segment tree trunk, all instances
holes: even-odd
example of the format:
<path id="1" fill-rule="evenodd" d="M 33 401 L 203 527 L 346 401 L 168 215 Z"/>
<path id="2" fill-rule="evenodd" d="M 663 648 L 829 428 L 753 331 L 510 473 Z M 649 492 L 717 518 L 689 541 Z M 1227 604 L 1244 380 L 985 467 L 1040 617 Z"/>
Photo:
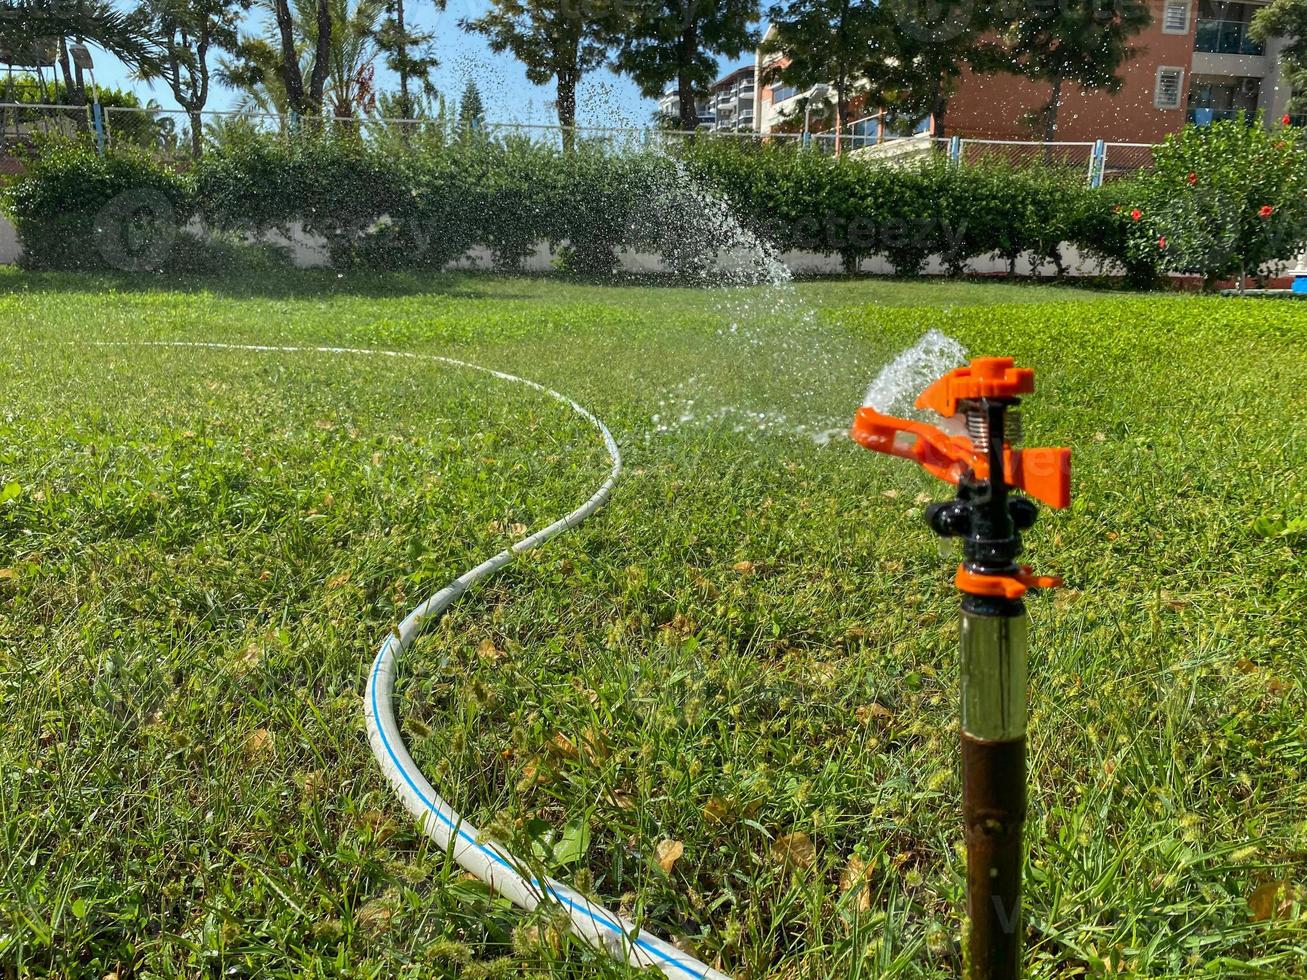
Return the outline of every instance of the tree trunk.
<path id="1" fill-rule="evenodd" d="M 696 95 L 693 78 L 691 74 L 699 43 L 697 21 L 692 3 L 683 21 L 682 30 L 677 49 L 679 110 L 681 128 L 688 133 L 697 131 L 699 122 Z"/>
<path id="2" fill-rule="evenodd" d="M 948 99 L 945 89 L 945 84 L 942 72 L 938 72 L 934 82 L 934 90 L 932 94 L 932 103 L 931 114 L 933 118 L 935 138 L 942 138 L 946 135 L 945 126 L 945 118 L 948 106 Z"/>
<path id="3" fill-rule="evenodd" d="M 1057 136 L 1057 127 L 1064 82 L 1064 78 L 1058 77 L 1053 80 L 1050 100 L 1046 107 L 1045 114 L 1044 143 L 1052 143 Z"/>
<path id="4" fill-rule="evenodd" d="M 679 122 L 681 129 L 686 132 L 696 132 L 699 124 L 697 101 L 693 81 L 686 70 L 682 69 L 678 78 Z"/>
<path id="5" fill-rule="evenodd" d="M 294 24 L 287 0 L 273 0 L 275 17 L 280 39 L 281 73 L 289 108 L 294 112 L 302 115 L 307 113 L 307 108 L 302 77 L 295 48 Z"/>
<path id="6" fill-rule="evenodd" d="M 577 80 L 576 73 L 560 72 L 557 77 L 556 97 L 558 122 L 562 130 L 562 144 L 565 152 L 571 153 L 575 145 L 576 96 Z"/>
<path id="7" fill-rule="evenodd" d="M 332 18 L 329 0 L 318 0 L 316 24 L 317 35 L 313 65 L 311 74 L 309 96 L 312 102 L 312 111 L 317 112 L 321 109 L 325 85 L 331 66 L 330 62 L 332 35 Z"/>
<path id="8" fill-rule="evenodd" d="M 406 33 L 403 0 L 395 0 L 397 39 L 397 59 L 399 63 L 399 76 L 401 113 L 405 119 L 411 119 L 415 114 L 410 103 L 408 71 Z"/>
<path id="9" fill-rule="evenodd" d="M 175 91 L 180 105 L 187 110 L 191 124 L 191 139 L 193 159 L 197 161 L 203 156 L 203 124 L 202 111 L 207 102 L 210 84 L 210 75 L 207 60 L 207 53 L 210 41 L 207 21 L 196 40 L 196 64 L 191 71 L 191 98 L 186 101 L 182 100 L 180 92 Z M 176 74 L 176 89 L 180 89 L 180 75 Z M 184 32 L 182 38 L 185 43 L 186 36 Z M 174 62 L 174 71 L 178 70 Z"/>
<path id="10" fill-rule="evenodd" d="M 842 155 L 842 145 L 843 131 L 848 114 L 848 108 L 844 81 L 837 83 L 836 92 L 835 119 L 835 131 L 834 154 L 837 159 Z"/>

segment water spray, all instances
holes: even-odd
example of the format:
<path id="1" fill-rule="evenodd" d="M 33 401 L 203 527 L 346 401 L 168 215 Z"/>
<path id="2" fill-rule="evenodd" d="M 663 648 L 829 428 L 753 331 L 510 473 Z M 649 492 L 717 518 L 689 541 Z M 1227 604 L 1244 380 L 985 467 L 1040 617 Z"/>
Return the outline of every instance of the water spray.
<path id="1" fill-rule="evenodd" d="M 1012 358 L 979 358 L 932 383 L 918 398 L 915 407 L 936 412 L 943 420 L 941 426 L 891 417 L 870 406 L 859 409 L 850 435 L 867 449 L 915 461 L 931 474 L 958 487 L 955 499 L 926 507 L 926 522 L 939 537 L 962 539 L 964 559 L 955 579 L 961 593 L 961 743 L 969 926 L 964 953 L 964 976 L 971 980 L 1014 980 L 1021 975 L 1022 949 L 1021 883 L 1026 802 L 1026 764 L 1028 621 L 1023 598 L 1031 588 L 1056 588 L 1061 579 L 1035 575 L 1030 567 L 1016 564 L 1022 550 L 1021 536 L 1038 518 L 1038 501 L 1060 510 L 1070 505 L 1070 450 L 1065 448 L 1019 449 L 1020 417 L 1013 411 L 1035 388 L 1034 370 L 1016 367 Z"/>

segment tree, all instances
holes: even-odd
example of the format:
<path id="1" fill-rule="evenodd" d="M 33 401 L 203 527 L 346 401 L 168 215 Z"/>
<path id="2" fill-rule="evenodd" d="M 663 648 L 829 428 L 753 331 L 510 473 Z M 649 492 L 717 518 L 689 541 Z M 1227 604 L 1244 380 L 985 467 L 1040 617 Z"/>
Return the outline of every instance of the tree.
<path id="1" fill-rule="evenodd" d="M 999 43 L 984 45 L 979 66 L 1009 72 L 1050 86 L 1050 99 L 1035 115 L 1046 143 L 1056 138 L 1059 113 L 1066 85 L 1077 84 L 1084 90 L 1119 91 L 1123 83 L 1118 69 L 1138 52 L 1129 41 L 1153 21 L 1149 6 L 1139 0 L 1124 0 L 1120 3 L 1105 4 L 1088 0 L 1070 0 L 1062 3 L 1033 5 L 1001 28 Z"/>
<path id="2" fill-rule="evenodd" d="M 203 151 L 203 127 L 202 112 L 208 101 L 211 80 L 210 53 L 215 49 L 233 49 L 237 44 L 240 15 L 249 9 L 251 0 L 146 0 L 139 8 L 163 43 L 163 65 L 157 74 L 148 70 L 141 72 L 144 79 L 161 78 L 167 84 L 179 106 L 188 113 L 192 152 L 197 159 Z"/>
<path id="3" fill-rule="evenodd" d="M 404 0 L 387 0 L 384 19 L 376 32 L 376 44 L 386 57 L 386 66 L 398 76 L 400 89 L 397 111 L 402 119 L 416 119 L 420 106 L 411 89 L 411 82 L 418 81 L 423 95 L 430 99 L 436 94 L 431 79 L 431 73 L 439 64 L 432 52 L 433 33 L 416 30 L 407 23 Z M 445 10 L 447 0 L 431 0 L 436 10 Z"/>
<path id="4" fill-rule="evenodd" d="M 458 110 L 458 121 L 461 129 L 470 130 L 479 130 L 485 127 L 485 112 L 484 103 L 479 89 L 474 80 L 469 79 L 463 93 Z"/>
<path id="5" fill-rule="evenodd" d="M 381 0 L 359 0 L 351 7 L 348 0 L 289 0 L 270 0 L 274 6 L 284 7 L 291 20 L 283 26 L 280 12 L 268 37 L 242 37 L 233 51 L 234 57 L 220 62 L 219 82 L 244 91 L 242 107 L 277 114 L 319 115 L 327 101 L 334 116 L 347 117 L 371 111 L 375 100 L 373 63 L 377 52 L 375 33 L 383 9 Z"/>
<path id="6" fill-rule="evenodd" d="M 882 0 L 880 5 L 894 26 L 888 35 L 882 34 L 874 63 L 868 66 L 869 74 L 880 79 L 880 87 L 893 95 L 894 106 L 900 113 L 919 119 L 933 117 L 935 137 L 945 136 L 945 120 L 950 99 L 964 70 L 975 65 L 980 37 L 1005 20 L 1005 6 L 1019 12 L 1026 10 L 1024 3 L 977 4 L 969 0 Z M 884 49 L 892 41 L 892 50 Z"/>
<path id="7" fill-rule="evenodd" d="M 1273 132 L 1242 118 L 1182 129 L 1154 150 L 1154 170 L 1132 186 L 1135 195 L 1121 210 L 1119 218 L 1129 229 L 1131 254 L 1156 256 L 1162 267 L 1171 271 L 1203 275 L 1209 288 L 1219 280 L 1237 279 L 1241 290 L 1248 276 L 1259 274 L 1268 267 L 1293 260 L 1307 243 L 1307 133 L 1296 127 L 1277 127 Z"/>
<path id="8" fill-rule="evenodd" d="M 58 0 L 0 0 L 0 51 L 6 52 L 9 63 L 50 64 L 52 54 L 59 65 L 68 98 L 76 105 L 86 104 L 86 94 L 82 71 L 71 64 L 68 52 L 68 40 L 92 43 L 118 58 L 132 71 L 151 72 L 161 69 L 160 40 L 148 18 L 139 11 L 124 12 L 106 0 L 80 0 L 72 4 Z"/>
<path id="9" fill-rule="evenodd" d="M 613 67 L 632 78 L 646 97 L 659 98 L 674 81 L 678 96 L 679 120 L 682 129 L 692 131 L 698 128 L 698 99 L 709 89 L 717 74 L 717 57 L 735 58 L 758 42 L 753 26 L 759 18 L 760 0 L 615 0 L 606 20 L 608 35 L 617 50 Z"/>
<path id="10" fill-rule="evenodd" d="M 1252 22 L 1252 33 L 1258 40 L 1268 41 L 1276 37 L 1286 38 L 1287 42 L 1281 52 L 1281 61 L 1284 71 L 1284 78 L 1292 87 L 1290 108 L 1297 112 L 1307 113 L 1307 0 L 1274 0 L 1271 4 L 1258 11 Z"/>
<path id="11" fill-rule="evenodd" d="M 334 117 L 342 119 L 370 113 L 376 106 L 374 63 L 378 53 L 376 40 L 377 26 L 384 12 L 384 0 L 356 0 L 352 9 L 348 6 L 349 0 L 330 0 L 332 29 L 328 60 L 329 68 L 324 93 Z"/>
<path id="12" fill-rule="evenodd" d="M 804 91 L 818 85 L 829 85 L 835 96 L 835 127 L 838 140 L 849 120 L 849 103 L 855 91 L 866 87 L 864 80 L 868 54 L 875 46 L 881 18 L 878 5 L 857 0 L 791 0 L 771 7 L 769 16 L 775 29 L 763 45 L 763 54 L 784 55 L 787 60 L 767 69 L 766 81 L 781 81 Z"/>
<path id="13" fill-rule="evenodd" d="M 321 112 L 325 87 L 330 67 L 330 53 L 332 38 L 331 0 L 271 0 L 279 42 L 279 56 L 276 66 L 281 79 L 288 107 L 293 112 L 303 116 L 316 115 Z M 312 56 L 306 73 L 300 62 L 299 38 L 296 31 L 297 21 L 304 27 L 303 36 L 312 40 Z M 313 15 L 311 22 L 306 14 L 310 8 Z M 294 14 L 291 8 L 292 1 L 297 9 Z"/>
<path id="14" fill-rule="evenodd" d="M 492 9 L 482 17 L 459 21 L 462 29 L 485 35 L 495 53 L 510 52 L 524 65 L 528 80 L 539 86 L 554 81 L 556 89 L 556 110 L 565 148 L 570 150 L 574 143 L 577 87 L 582 76 L 605 63 L 608 49 L 604 31 L 608 21 L 602 8 L 573 0 L 493 0 Z"/>

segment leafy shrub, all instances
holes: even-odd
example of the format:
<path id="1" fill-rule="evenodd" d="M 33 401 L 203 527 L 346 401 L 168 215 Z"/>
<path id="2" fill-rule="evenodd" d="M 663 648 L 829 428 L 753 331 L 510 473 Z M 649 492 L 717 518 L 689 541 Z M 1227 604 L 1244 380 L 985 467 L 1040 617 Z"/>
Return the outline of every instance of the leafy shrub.
<path id="1" fill-rule="evenodd" d="M 246 241 L 234 235 L 214 234 L 199 235 L 187 230 L 181 230 L 173 243 L 167 267 L 169 271 L 185 274 L 251 277 L 273 275 L 291 268 L 292 261 L 289 249 L 268 243 Z"/>
<path id="2" fill-rule="evenodd" d="M 1077 198 L 1069 216 L 1067 239 L 1075 244 L 1082 255 L 1096 256 L 1105 261 L 1115 263 L 1125 270 L 1126 283 L 1134 288 L 1147 288 L 1154 284 L 1158 275 L 1161 255 L 1157 248 L 1141 249 L 1135 247 L 1133 225 L 1129 215 L 1134 201 L 1140 200 L 1139 177 L 1104 185 L 1100 188 L 1085 191 Z"/>
<path id="3" fill-rule="evenodd" d="M 1065 241 L 1124 264 L 1138 282 L 1151 281 L 1157 262 L 1136 247 L 1133 229 L 1114 212 L 1118 191 L 1086 189 L 1081 175 L 1046 166 L 1019 168 L 997 161 L 957 167 L 937 157 L 900 165 L 854 157 L 839 160 L 785 146 L 695 140 L 672 153 L 618 152 L 587 142 L 568 152 L 521 138 L 495 139 L 471 131 L 451 140 L 374 144 L 349 131 L 309 131 L 292 138 L 233 126 L 185 178 L 156 168 L 155 178 L 193 193 L 186 197 L 208 230 L 241 239 L 290 232 L 293 222 L 325 238 L 331 263 L 337 268 L 440 269 L 479 244 L 490 251 L 498 268 L 515 269 L 540 241 L 549 242 L 564 269 L 582 273 L 611 272 L 622 248 L 653 252 L 675 273 L 698 277 L 721 251 L 735 243 L 737 224 L 782 251 L 801 250 L 839 256 L 849 272 L 871 256 L 884 256 L 900 275 L 917 275 L 930 255 L 939 254 L 951 275 L 963 274 L 971 260 L 990 255 L 1005 258 L 1014 273 L 1021 255 L 1030 255 L 1033 272 L 1050 260 L 1062 271 L 1059 247 Z M 79 268 L 88 230 L 62 232 L 63 212 L 51 204 L 72 177 L 59 169 L 57 157 L 43 171 L 43 232 L 32 231 L 34 261 Z M 82 150 L 73 169 L 84 182 L 101 166 L 122 166 L 118 154 L 103 165 Z M 187 260 L 202 258 L 191 242 Z M 193 208 L 178 209 L 178 224 Z"/>
<path id="4" fill-rule="evenodd" d="M 1006 256 L 1014 273 L 1017 257 L 1029 251 L 1035 258 L 1060 260 L 1057 247 L 1073 232 L 1078 213 L 1088 205 L 1082 177 L 1060 168 L 1035 166 L 1021 169 L 999 161 L 956 167 L 937 157 L 902 165 L 852 157 L 837 161 L 815 154 L 774 147 L 744 148 L 712 142 L 691 147 L 684 153 L 691 171 L 724 195 L 749 226 L 759 229 L 782 249 L 804 249 L 841 257 L 850 271 L 867 256 L 883 255 L 900 275 L 917 275 L 930 255 L 939 253 L 951 274 L 961 274 L 970 260 L 987 255 Z"/>
<path id="5" fill-rule="evenodd" d="M 128 147 L 116 149 L 102 157 L 84 140 L 51 142 L 28 164 L 26 172 L 11 182 L 4 191 L 3 208 L 15 225 L 23 250 L 22 263 L 26 268 L 39 269 L 153 271 L 167 267 L 177 235 L 192 215 L 192 186 L 189 178 L 156 161 L 148 153 Z"/>
<path id="6" fill-rule="evenodd" d="M 1202 275 L 1209 285 L 1220 279 L 1238 279 L 1241 285 L 1249 274 L 1293 259 L 1307 244 L 1307 142 L 1301 131 L 1287 126 L 1270 132 L 1259 123 L 1250 125 L 1241 119 L 1188 128 L 1169 137 L 1155 152 L 1155 172 L 1135 185 L 1137 199 L 1122 209 L 1129 227 L 1129 251 L 1135 262 L 1150 254 L 1157 255 L 1160 266 L 1168 271 Z"/>

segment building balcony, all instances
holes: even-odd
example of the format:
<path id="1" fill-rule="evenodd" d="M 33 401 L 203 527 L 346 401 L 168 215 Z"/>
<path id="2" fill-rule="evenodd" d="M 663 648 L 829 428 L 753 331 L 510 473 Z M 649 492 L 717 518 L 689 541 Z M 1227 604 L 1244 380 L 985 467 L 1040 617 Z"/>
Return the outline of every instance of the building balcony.
<path id="1" fill-rule="evenodd" d="M 1195 40 L 1195 49 L 1196 53 L 1253 56 L 1261 56 L 1265 54 L 1265 44 L 1250 36 L 1248 23 L 1241 21 L 1210 19 L 1198 19 Z"/>

